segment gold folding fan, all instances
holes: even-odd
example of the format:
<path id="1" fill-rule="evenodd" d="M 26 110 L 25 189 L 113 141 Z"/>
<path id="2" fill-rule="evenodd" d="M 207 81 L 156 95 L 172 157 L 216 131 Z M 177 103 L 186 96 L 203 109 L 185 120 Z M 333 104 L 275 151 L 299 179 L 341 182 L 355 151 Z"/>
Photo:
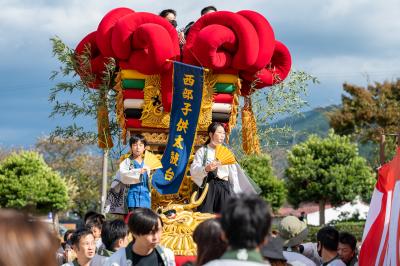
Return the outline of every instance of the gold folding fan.
<path id="1" fill-rule="evenodd" d="M 215 154 L 216 159 L 223 165 L 234 164 L 236 163 L 236 160 L 233 153 L 226 147 L 222 145 L 217 145 L 216 149 Z"/>
<path id="2" fill-rule="evenodd" d="M 158 169 L 158 168 L 162 168 L 163 166 L 161 162 L 156 155 L 146 150 L 145 152 L 144 161 L 144 165 L 148 167 L 150 171 L 151 170 Z"/>

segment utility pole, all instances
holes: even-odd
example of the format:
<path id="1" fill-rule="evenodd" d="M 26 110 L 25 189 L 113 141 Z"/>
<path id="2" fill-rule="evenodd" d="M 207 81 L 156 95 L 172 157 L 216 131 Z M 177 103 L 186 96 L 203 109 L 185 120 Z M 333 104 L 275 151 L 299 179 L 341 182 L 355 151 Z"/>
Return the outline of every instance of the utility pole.
<path id="1" fill-rule="evenodd" d="M 381 132 L 380 141 L 380 161 L 381 167 L 385 162 L 385 141 L 386 141 L 385 139 L 386 137 L 383 131 Z"/>
<path id="2" fill-rule="evenodd" d="M 102 181 L 102 185 L 101 204 L 101 213 L 104 214 L 105 204 L 107 192 L 107 182 L 108 164 L 108 159 L 109 149 L 103 149 L 103 168 Z"/>
<path id="3" fill-rule="evenodd" d="M 397 147 L 400 147 L 400 132 L 396 133 L 398 134 L 391 133 L 393 134 L 385 134 L 383 130 L 381 133 L 380 140 L 380 161 L 381 167 L 384 163 L 385 164 L 386 157 L 385 156 L 385 149 L 386 139 L 386 135 L 390 136 L 394 136 L 397 140 L 396 145 L 397 143 Z"/>
<path id="4" fill-rule="evenodd" d="M 400 130 L 397 134 L 397 147 L 399 147 L 400 149 Z"/>
<path id="5" fill-rule="evenodd" d="M 298 132 L 297 131 L 293 131 L 292 138 L 292 145 L 293 147 L 296 143 L 296 136 Z"/>

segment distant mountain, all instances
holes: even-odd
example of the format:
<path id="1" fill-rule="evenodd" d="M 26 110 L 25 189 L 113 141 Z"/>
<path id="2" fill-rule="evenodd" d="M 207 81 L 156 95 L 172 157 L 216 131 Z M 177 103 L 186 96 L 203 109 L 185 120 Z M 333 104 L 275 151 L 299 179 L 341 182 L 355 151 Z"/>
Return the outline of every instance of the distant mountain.
<path id="1" fill-rule="evenodd" d="M 271 154 L 273 166 L 278 177 L 284 177 L 284 171 L 287 166 L 287 151 L 290 150 L 293 145 L 306 141 L 312 133 L 321 137 L 326 137 L 330 128 L 327 113 L 329 113 L 340 107 L 336 105 L 331 105 L 331 106 L 316 108 L 298 115 L 285 118 L 274 123 L 270 126 L 277 128 L 287 127 L 291 129 L 291 131 L 285 134 L 281 134 L 275 133 L 270 135 L 269 137 L 274 144 L 266 145 L 261 141 L 262 147 L 266 147 L 267 152 Z M 378 162 L 379 146 L 371 142 L 358 145 L 360 155 L 367 159 L 370 164 L 375 167 Z"/>
<path id="2" fill-rule="evenodd" d="M 310 111 L 304 112 L 297 115 L 293 116 L 283 119 L 271 124 L 272 127 L 278 128 L 287 127 L 291 128 L 291 132 L 284 135 L 280 134 L 272 134 L 271 138 L 275 140 L 279 144 L 276 146 L 291 146 L 298 143 L 306 140 L 311 134 L 315 134 L 322 137 L 327 135 L 329 128 L 330 128 L 327 113 L 334 110 L 339 107 L 335 105 L 329 106 L 316 108 Z"/>
<path id="3" fill-rule="evenodd" d="M 276 131 L 268 134 L 266 138 L 262 137 L 260 139 L 260 145 L 263 150 L 271 155 L 273 167 L 277 176 L 282 178 L 287 165 L 287 151 L 290 150 L 293 145 L 305 141 L 312 133 L 322 137 L 326 136 L 330 127 L 327 115 L 327 113 L 334 110 L 337 106 L 333 105 L 330 106 L 318 108 L 279 120 L 278 121 L 267 126 L 258 124 L 258 128 L 259 132 L 265 132 L 265 129 L 270 128 L 270 127 L 279 129 L 285 127 L 291 129 L 284 133 Z M 234 128 L 230 137 L 233 140 L 241 140 L 241 130 L 238 128 Z M 236 146 L 237 155 L 241 153 L 241 146 Z M 237 141 L 236 145 L 240 145 Z"/>

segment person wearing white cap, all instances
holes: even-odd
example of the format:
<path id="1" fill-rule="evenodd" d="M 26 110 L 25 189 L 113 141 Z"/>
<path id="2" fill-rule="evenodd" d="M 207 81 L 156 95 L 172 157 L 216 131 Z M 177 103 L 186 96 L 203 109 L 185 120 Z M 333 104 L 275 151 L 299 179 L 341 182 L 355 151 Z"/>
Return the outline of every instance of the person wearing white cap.
<path id="1" fill-rule="evenodd" d="M 299 247 L 302 243 L 308 236 L 308 230 L 307 226 L 305 222 L 301 221 L 295 216 L 288 216 L 283 218 L 279 224 L 279 234 L 278 238 L 282 239 L 284 249 L 283 254 L 286 259 L 288 263 L 294 266 L 315 266 L 316 264 L 311 260 L 303 255 L 299 253 Z"/>

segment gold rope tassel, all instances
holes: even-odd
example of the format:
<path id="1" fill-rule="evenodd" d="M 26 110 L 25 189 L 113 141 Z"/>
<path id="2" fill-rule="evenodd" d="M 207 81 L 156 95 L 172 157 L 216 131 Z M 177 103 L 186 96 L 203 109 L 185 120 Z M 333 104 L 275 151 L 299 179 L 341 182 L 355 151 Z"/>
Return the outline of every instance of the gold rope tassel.
<path id="1" fill-rule="evenodd" d="M 241 85 L 240 79 L 238 78 L 235 84 L 236 89 L 232 96 L 234 96 L 232 104 L 231 113 L 230 117 L 229 122 L 226 129 L 226 142 L 229 143 L 229 139 L 232 129 L 236 126 L 237 120 L 238 111 L 239 103 L 239 98 L 238 96 L 240 95 Z"/>
<path id="2" fill-rule="evenodd" d="M 212 109 L 214 89 L 215 85 L 217 81 L 214 74 L 213 74 L 211 70 L 209 71 L 204 71 L 203 77 L 202 100 L 201 104 L 201 108 L 198 120 L 197 131 L 207 131 L 208 126 L 211 124 L 212 120 Z"/>
<path id="3" fill-rule="evenodd" d="M 256 121 L 255 116 L 252 110 L 251 111 L 251 124 L 253 135 L 252 133 L 253 139 L 253 146 L 252 144 L 253 149 L 253 153 L 258 155 L 262 153 L 261 152 L 259 138 L 257 131 L 257 125 Z"/>
<path id="4" fill-rule="evenodd" d="M 123 98 L 123 90 L 121 84 L 121 72 L 119 72 L 115 80 L 116 86 L 115 84 L 114 88 L 117 92 L 116 101 L 116 118 L 119 125 L 122 131 L 121 134 L 121 138 L 124 145 L 126 145 L 126 138 L 127 132 L 126 128 L 124 111 Z"/>
<path id="5" fill-rule="evenodd" d="M 242 110 L 242 145 L 243 149 L 246 154 L 260 154 L 260 149 L 259 138 L 257 132 L 257 127 L 255 117 L 251 107 L 251 100 L 248 96 L 245 99 L 245 104 Z"/>
<path id="6" fill-rule="evenodd" d="M 103 149 L 109 149 L 113 147 L 113 144 L 110 132 L 109 123 L 108 113 L 108 109 L 104 101 L 102 104 L 98 106 L 97 115 L 98 135 L 98 146 Z"/>

